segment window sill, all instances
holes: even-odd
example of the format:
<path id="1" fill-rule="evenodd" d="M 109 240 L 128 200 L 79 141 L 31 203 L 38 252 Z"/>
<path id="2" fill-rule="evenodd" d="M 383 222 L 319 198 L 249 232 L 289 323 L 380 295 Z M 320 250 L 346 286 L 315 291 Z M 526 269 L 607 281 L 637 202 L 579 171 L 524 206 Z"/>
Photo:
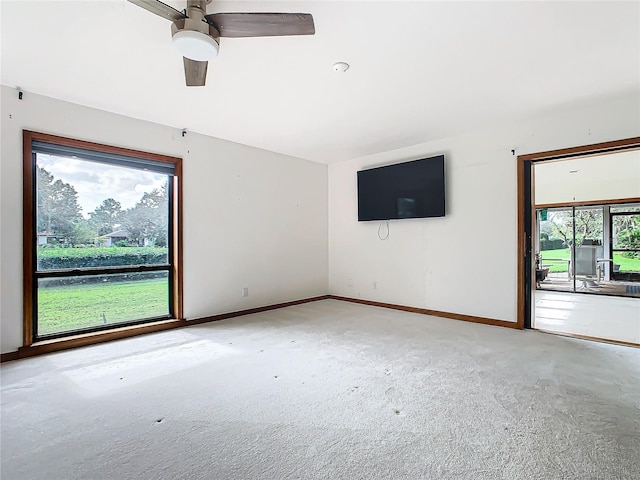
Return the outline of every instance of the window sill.
<path id="1" fill-rule="evenodd" d="M 27 346 L 22 347 L 18 349 L 18 358 L 22 358 L 63 350 L 101 343 L 149 333 L 181 327 L 187 324 L 186 320 L 178 319 L 171 319 L 137 325 L 116 328 L 105 331 L 96 332 L 81 334 L 60 338 L 39 341 Z"/>

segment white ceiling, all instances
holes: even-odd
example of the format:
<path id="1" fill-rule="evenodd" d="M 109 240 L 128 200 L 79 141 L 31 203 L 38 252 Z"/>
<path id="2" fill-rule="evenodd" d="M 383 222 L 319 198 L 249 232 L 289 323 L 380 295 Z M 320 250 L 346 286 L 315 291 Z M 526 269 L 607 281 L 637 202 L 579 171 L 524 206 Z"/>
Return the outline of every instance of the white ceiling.
<path id="1" fill-rule="evenodd" d="M 640 83 L 640 2 L 591 2 L 281 1 L 220 1 L 209 6 L 209 11 L 288 11 L 314 14 L 316 36 L 242 39 L 222 39 L 219 58 L 210 63 L 206 87 L 185 87 L 181 58 L 171 43 L 169 22 L 125 1 L 1 1 L 2 62 L 1 83 L 68 101 L 324 163 L 365 156 L 433 140 L 490 124 L 533 115 L 561 106 L 638 90 Z M 333 72 L 332 63 L 345 60 L 352 66 L 346 73 Z M 180 10 L 186 2 L 165 1 Z"/>
<path id="2" fill-rule="evenodd" d="M 611 200 L 640 197 L 640 150 L 636 149 L 601 155 L 586 156 L 534 164 L 535 190 L 535 202 L 539 204 L 562 203 L 577 201 Z"/>

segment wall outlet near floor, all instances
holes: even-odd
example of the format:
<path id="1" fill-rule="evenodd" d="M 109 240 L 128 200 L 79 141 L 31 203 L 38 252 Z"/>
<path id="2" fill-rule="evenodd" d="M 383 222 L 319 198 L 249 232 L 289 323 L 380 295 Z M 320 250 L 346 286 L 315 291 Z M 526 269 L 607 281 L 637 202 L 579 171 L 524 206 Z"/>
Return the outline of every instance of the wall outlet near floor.
<path id="1" fill-rule="evenodd" d="M 348 281 L 348 285 L 349 287 L 353 287 L 353 280 L 349 278 Z"/>
<path id="2" fill-rule="evenodd" d="M 243 287 L 242 290 L 242 297 L 248 297 L 248 287 Z"/>
<path id="3" fill-rule="evenodd" d="M 377 281 L 373 281 L 373 289 L 377 289 Z"/>

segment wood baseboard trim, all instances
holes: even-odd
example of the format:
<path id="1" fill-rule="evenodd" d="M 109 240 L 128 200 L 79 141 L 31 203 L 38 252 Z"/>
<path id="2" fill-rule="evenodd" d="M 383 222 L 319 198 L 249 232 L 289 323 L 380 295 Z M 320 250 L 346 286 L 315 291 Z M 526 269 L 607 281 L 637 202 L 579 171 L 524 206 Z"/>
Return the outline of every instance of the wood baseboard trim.
<path id="1" fill-rule="evenodd" d="M 532 329 L 532 330 L 546 334 L 548 334 L 584 340 L 617 345 L 631 347 L 640 348 L 640 344 L 637 343 L 613 340 L 603 338 L 570 333 L 558 332 L 550 330 L 542 329 Z"/>
<path id="2" fill-rule="evenodd" d="M 316 301 L 328 299 L 329 294 L 315 297 L 237 311 L 191 320 L 168 320 L 147 324 L 124 327 L 103 332 L 78 335 L 61 339 L 50 340 L 38 342 L 26 347 L 21 347 L 16 351 L 1 354 L 0 363 L 38 355 L 111 341 L 166 330 L 205 323 L 247 315 Z"/>
<path id="3" fill-rule="evenodd" d="M 187 320 L 187 325 L 195 325 L 218 321 L 241 316 L 273 310 L 306 303 L 329 299 L 330 295 L 324 295 L 320 296 L 287 302 L 243 310 L 237 311 L 194 319 Z"/>
<path id="4" fill-rule="evenodd" d="M 331 299 L 379 307 L 433 316 L 475 323 L 517 329 L 521 329 L 516 322 L 511 322 L 482 317 L 433 310 L 386 303 L 340 296 L 330 295 Z"/>
<path id="5" fill-rule="evenodd" d="M 0 356 L 0 363 L 3 363 L 19 359 L 19 355 L 17 350 L 12 352 L 2 353 Z"/>

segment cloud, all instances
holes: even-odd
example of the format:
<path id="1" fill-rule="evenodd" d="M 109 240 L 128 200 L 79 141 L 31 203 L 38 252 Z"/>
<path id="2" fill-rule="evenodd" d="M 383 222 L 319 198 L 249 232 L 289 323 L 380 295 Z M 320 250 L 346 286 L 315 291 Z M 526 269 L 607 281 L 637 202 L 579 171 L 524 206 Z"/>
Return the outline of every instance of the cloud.
<path id="1" fill-rule="evenodd" d="M 37 154 L 37 165 L 45 169 L 56 178 L 72 185 L 78 193 L 78 201 L 82 208 L 82 214 L 86 219 L 106 198 L 112 198 L 121 203 L 123 209 L 132 208 L 142 198 L 143 194 L 161 186 L 166 183 L 168 176 L 147 171 L 105 164 L 83 160 L 44 154 Z"/>

